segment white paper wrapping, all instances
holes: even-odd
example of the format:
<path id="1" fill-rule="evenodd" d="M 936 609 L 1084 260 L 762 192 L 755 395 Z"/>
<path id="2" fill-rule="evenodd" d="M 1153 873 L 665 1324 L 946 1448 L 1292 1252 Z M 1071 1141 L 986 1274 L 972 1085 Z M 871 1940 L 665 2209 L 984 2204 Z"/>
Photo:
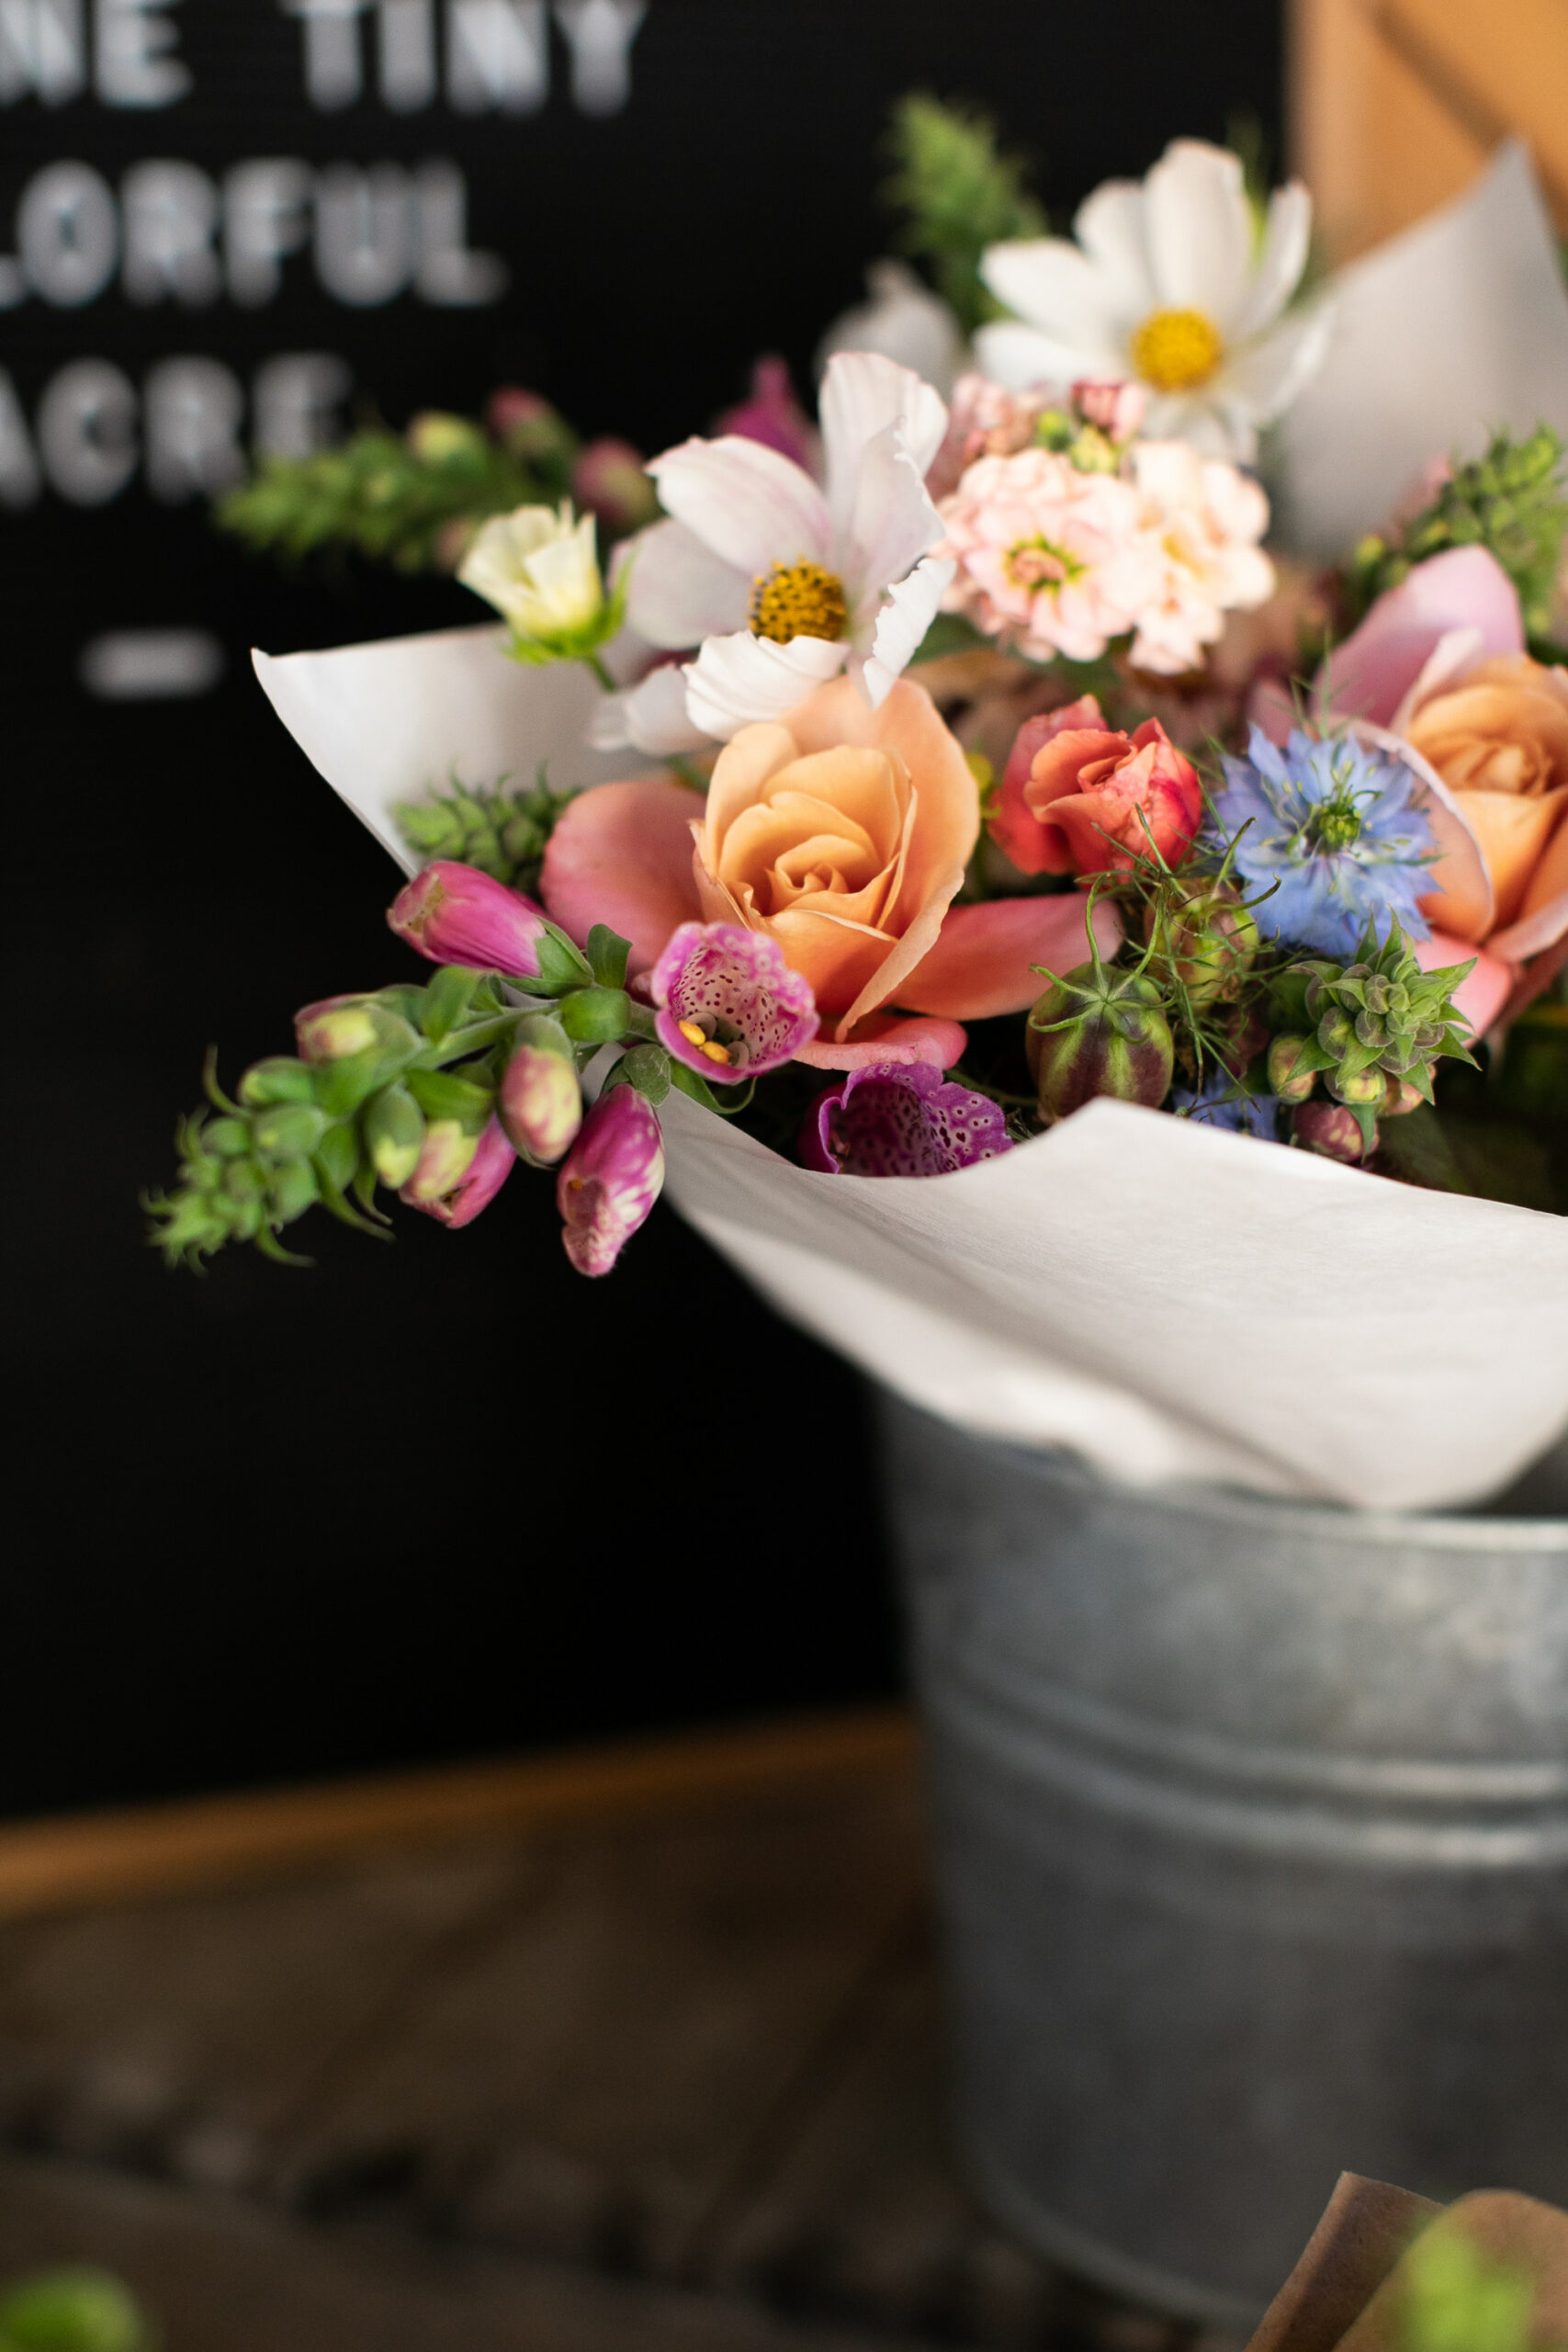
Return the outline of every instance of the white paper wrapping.
<path id="1" fill-rule="evenodd" d="M 863 1181 L 803 1171 L 677 1093 L 664 1105 L 671 1199 L 784 1313 L 916 1403 L 975 1430 L 1029 1443 L 1071 1445 L 1111 1474 L 1139 1482 L 1193 1477 L 1376 1508 L 1438 1506 L 1481 1498 L 1534 1459 L 1568 1420 L 1568 1220 L 1517 1208 L 1414 1190 L 1298 1153 L 1103 1101 L 1008 1155 L 946 1178 Z M 406 869 L 388 810 L 457 768 L 469 783 L 532 772 L 547 756 L 557 781 L 602 780 L 617 761 L 581 748 L 595 690 L 579 669 L 522 670 L 498 656 L 495 631 L 481 628 L 255 662 L 265 692 L 309 756 Z"/>
<path id="2" fill-rule="evenodd" d="M 1490 430 L 1506 425 L 1525 434 L 1545 421 L 1568 436 L 1568 305 L 1551 227 L 1524 146 L 1511 140 L 1466 194 L 1345 268 L 1331 282 L 1337 321 L 1328 356 L 1277 429 L 1276 524 L 1282 543 L 1325 561 L 1341 560 L 1360 537 L 1382 524 L 1430 458 L 1479 454 Z"/>

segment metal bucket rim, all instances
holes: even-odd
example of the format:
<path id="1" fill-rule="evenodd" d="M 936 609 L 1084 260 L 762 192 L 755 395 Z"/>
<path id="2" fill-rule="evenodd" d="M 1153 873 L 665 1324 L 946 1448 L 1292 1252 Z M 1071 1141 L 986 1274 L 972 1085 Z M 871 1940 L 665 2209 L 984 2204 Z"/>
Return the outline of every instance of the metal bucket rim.
<path id="1" fill-rule="evenodd" d="M 1381 1540 L 1393 1546 L 1416 1543 L 1459 1551 L 1562 1552 L 1568 1565 L 1568 1516 L 1534 1517 L 1362 1510 L 1322 1500 L 1250 1493 L 1239 1488 L 1178 1481 L 1145 1487 L 1108 1477 L 1070 1449 L 1029 1447 L 964 1432 L 974 1442 L 1026 1468 L 1032 1476 L 1063 1480 L 1159 1512 L 1263 1526 L 1274 1524 L 1283 1513 L 1303 1531 L 1323 1538 L 1359 1545 Z"/>

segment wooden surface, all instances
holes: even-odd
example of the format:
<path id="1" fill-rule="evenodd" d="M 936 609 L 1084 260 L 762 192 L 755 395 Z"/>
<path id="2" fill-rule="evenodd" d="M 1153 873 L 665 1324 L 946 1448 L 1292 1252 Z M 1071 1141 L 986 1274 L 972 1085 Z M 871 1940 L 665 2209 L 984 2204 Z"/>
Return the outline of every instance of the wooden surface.
<path id="1" fill-rule="evenodd" d="M 500 1816 L 461 1805 L 443 1834 L 378 1811 L 371 1845 L 264 1839 L 267 1873 L 208 1884 L 188 1884 L 189 1852 L 159 1891 L 92 1906 L 59 1874 L 60 1908 L 0 1924 L 0 2276 L 51 2259 L 97 2260 L 121 2270 L 162 2317 L 167 2352 L 412 2352 L 428 2346 L 568 2352 L 684 2346 L 692 2352 L 839 2352 L 919 2344 L 1175 2352 L 1191 2334 L 1107 2303 L 1013 2246 L 970 2204 L 943 2146 L 940 2023 L 913 1755 L 907 1727 L 883 1717 L 662 1749 L 651 1778 L 622 1757 L 515 1769 L 553 1798 L 526 1806 L 514 1779 Z M 203 1831 L 220 1878 L 225 1867 L 210 1811 Z M 254 1799 L 233 1816 L 254 1830 Z"/>
<path id="2" fill-rule="evenodd" d="M 1330 259 L 1341 263 L 1404 228 L 1470 186 L 1499 141 L 1512 131 L 1528 139 L 1560 233 L 1568 234 L 1568 12 L 1559 0 L 1292 0 L 1290 82 L 1293 164 L 1314 191 L 1318 232 Z"/>

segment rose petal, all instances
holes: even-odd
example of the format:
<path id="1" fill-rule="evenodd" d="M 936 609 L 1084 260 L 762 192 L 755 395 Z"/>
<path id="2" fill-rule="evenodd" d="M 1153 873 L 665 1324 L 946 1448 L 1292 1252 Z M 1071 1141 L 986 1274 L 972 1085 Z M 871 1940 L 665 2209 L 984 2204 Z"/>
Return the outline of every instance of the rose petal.
<path id="1" fill-rule="evenodd" d="M 815 1068 L 849 1070 L 878 1063 L 924 1062 L 944 1070 L 959 1063 L 967 1046 L 966 1031 L 955 1023 L 942 1019 L 909 1018 L 878 1012 L 858 1024 L 853 1036 L 841 1040 L 820 1036 L 796 1052 L 794 1059 Z"/>
<path id="2" fill-rule="evenodd" d="M 555 826 L 544 857 L 541 894 L 550 916 L 581 945 L 595 922 L 604 922 L 631 942 L 630 970 L 635 974 L 654 963 L 679 922 L 698 917 L 701 910 L 693 871 L 692 823 L 702 815 L 703 800 L 696 793 L 660 778 L 608 784 L 584 792 L 568 804 Z"/>
<path id="3" fill-rule="evenodd" d="M 897 988 L 897 1001 L 918 1012 L 972 1021 L 1025 1010 L 1042 994 L 1047 983 L 1032 967 L 1043 966 L 1059 976 L 1089 959 L 1086 918 L 1089 894 L 1077 892 L 972 903 L 950 908 L 935 947 Z M 1095 910 L 1095 935 L 1102 956 L 1113 955 L 1122 934 L 1114 908 L 1102 899 Z"/>
<path id="4" fill-rule="evenodd" d="M 1453 1002 L 1470 1022 L 1474 1037 L 1484 1035 L 1511 993 L 1516 975 L 1512 966 L 1487 948 L 1478 950 L 1451 934 L 1433 931 L 1426 941 L 1410 943 L 1422 970 L 1430 971 L 1475 958 L 1474 968 L 1454 992 Z"/>
<path id="5" fill-rule="evenodd" d="M 1510 927 L 1494 935 L 1488 944 L 1491 950 L 1516 963 L 1540 954 L 1568 933 L 1568 816 L 1564 816 L 1537 868 L 1524 899 L 1520 916 Z"/>
<path id="6" fill-rule="evenodd" d="M 1378 599 L 1363 621 L 1330 659 L 1326 677 L 1328 705 L 1337 717 L 1360 716 L 1387 726 L 1446 631 L 1475 628 L 1487 654 L 1519 653 L 1525 646 L 1517 594 L 1495 559 L 1482 546 L 1454 548 L 1415 566 L 1403 582 Z"/>

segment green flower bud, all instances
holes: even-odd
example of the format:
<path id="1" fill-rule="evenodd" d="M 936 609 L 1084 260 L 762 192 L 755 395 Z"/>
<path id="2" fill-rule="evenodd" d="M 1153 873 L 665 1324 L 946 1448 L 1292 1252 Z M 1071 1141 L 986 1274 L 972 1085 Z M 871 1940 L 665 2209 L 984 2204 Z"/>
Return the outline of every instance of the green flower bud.
<path id="1" fill-rule="evenodd" d="M 1347 1071 L 1344 1068 L 1325 1073 L 1325 1080 L 1326 1091 L 1337 1102 L 1352 1107 L 1364 1105 L 1375 1110 L 1384 1103 L 1387 1089 L 1386 1074 L 1374 1066 Z"/>
<path id="2" fill-rule="evenodd" d="M 267 1187 L 267 1204 L 273 1221 L 279 1224 L 293 1221 L 319 1200 L 320 1190 L 316 1176 L 309 1161 L 301 1159 L 285 1160 L 271 1175 Z"/>
<path id="3" fill-rule="evenodd" d="M 626 1033 L 631 1022 L 631 1001 L 624 989 L 594 986 L 576 989 L 563 998 L 558 1007 L 558 1019 L 568 1036 L 579 1044 L 600 1044 L 618 1042 Z"/>
<path id="4" fill-rule="evenodd" d="M 315 1101 L 315 1076 L 310 1065 L 292 1057 L 277 1057 L 261 1061 L 244 1072 L 236 1089 L 240 1102 L 248 1106 L 284 1102 L 307 1103 Z"/>
<path id="5" fill-rule="evenodd" d="M 390 1086 L 373 1097 L 361 1114 L 366 1148 L 378 1181 L 389 1190 L 399 1191 L 412 1174 L 421 1155 L 426 1129 L 425 1118 L 410 1093 L 402 1086 Z"/>
<path id="6" fill-rule="evenodd" d="M 254 1148 L 267 1157 L 306 1156 L 317 1148 L 330 1123 L 326 1114 L 313 1103 L 284 1102 L 266 1105 L 256 1113 L 251 1123 Z"/>
<path id="7" fill-rule="evenodd" d="M 1303 1036 L 1287 1035 L 1276 1037 L 1269 1046 L 1267 1066 L 1269 1090 L 1288 1104 L 1304 1102 L 1312 1094 L 1315 1081 L 1315 1066 L 1301 1067 L 1303 1057 L 1311 1056 L 1311 1041 Z"/>

